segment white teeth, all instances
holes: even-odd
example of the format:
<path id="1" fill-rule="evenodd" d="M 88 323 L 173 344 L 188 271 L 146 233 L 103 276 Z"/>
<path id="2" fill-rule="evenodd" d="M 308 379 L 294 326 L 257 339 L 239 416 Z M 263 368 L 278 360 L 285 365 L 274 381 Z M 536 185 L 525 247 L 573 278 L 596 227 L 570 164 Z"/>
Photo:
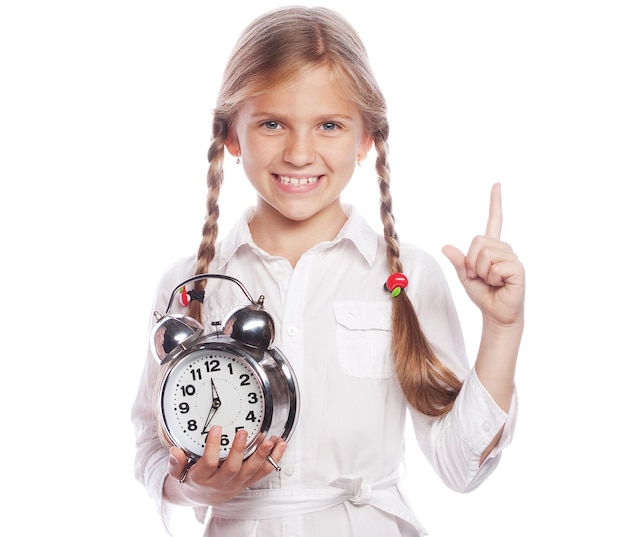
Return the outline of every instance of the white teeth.
<path id="1" fill-rule="evenodd" d="M 280 179 L 281 184 L 295 186 L 299 186 L 314 183 L 318 181 L 318 176 L 313 177 L 303 178 L 296 178 L 285 176 L 279 176 L 279 181 Z"/>

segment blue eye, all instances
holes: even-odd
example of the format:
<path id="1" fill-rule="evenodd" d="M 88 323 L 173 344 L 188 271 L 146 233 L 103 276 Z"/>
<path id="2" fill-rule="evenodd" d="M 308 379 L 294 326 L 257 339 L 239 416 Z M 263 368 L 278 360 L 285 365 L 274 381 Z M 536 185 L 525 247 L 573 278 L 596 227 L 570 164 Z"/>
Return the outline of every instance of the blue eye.
<path id="1" fill-rule="evenodd" d="M 322 130 L 326 130 L 330 131 L 331 130 L 335 130 L 339 128 L 337 124 L 333 122 L 326 122 L 321 125 Z"/>
<path id="2" fill-rule="evenodd" d="M 272 121 L 274 120 L 270 121 L 267 121 L 263 124 L 265 128 L 269 129 L 274 130 L 278 129 L 280 125 L 279 124 L 277 121 Z"/>

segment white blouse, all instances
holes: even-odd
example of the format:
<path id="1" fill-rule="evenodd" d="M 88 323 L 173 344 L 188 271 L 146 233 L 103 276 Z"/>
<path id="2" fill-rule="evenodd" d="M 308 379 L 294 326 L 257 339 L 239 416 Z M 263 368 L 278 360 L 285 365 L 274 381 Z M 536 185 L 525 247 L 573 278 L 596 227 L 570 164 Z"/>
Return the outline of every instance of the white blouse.
<path id="1" fill-rule="evenodd" d="M 349 218 L 335 240 L 318 244 L 303 255 L 294 268 L 286 259 L 271 256 L 254 245 L 248 226 L 253 209 L 246 212 L 232 231 L 219 244 L 209 272 L 226 274 L 240 280 L 254 297 L 265 295 L 264 306 L 276 324 L 275 344 L 293 365 L 300 388 L 301 406 L 298 422 L 281 463 L 282 472 L 275 472 L 220 508 L 196 509 L 197 517 L 206 519 L 204 536 L 308 537 L 334 535 L 345 537 L 407 537 L 427 534 L 396 488 L 403 460 L 406 414 L 409 410 L 419 448 L 446 485 L 459 492 L 475 489 L 496 468 L 502 449 L 511 442 L 516 412 L 516 397 L 508 415 L 498 407 L 469 366 L 458 319 L 444 275 L 435 259 L 417 247 L 402 245 L 402 264 L 410 285 L 405 289 L 414 304 L 423 330 L 440 360 L 465 382 L 452 411 L 440 418 L 431 418 L 409 408 L 395 377 L 391 350 L 390 316 L 392 296 L 382 287 L 389 274 L 384 241 L 352 207 L 344 207 Z M 162 498 L 162 486 L 168 470 L 168 450 L 159 442 L 154 412 L 158 364 L 148 352 L 132 415 L 137 437 L 136 476 L 157 503 L 166 526 L 171 508 Z M 222 280 L 208 279 L 202 321 L 207 327 L 247 301 L 238 287 Z M 195 256 L 180 261 L 166 272 L 158 289 L 153 309 L 163 312 L 175 286 L 193 275 Z M 505 431 L 498 445 L 479 468 L 480 455 L 503 425 Z M 185 312 L 177 302 L 172 311 Z"/>

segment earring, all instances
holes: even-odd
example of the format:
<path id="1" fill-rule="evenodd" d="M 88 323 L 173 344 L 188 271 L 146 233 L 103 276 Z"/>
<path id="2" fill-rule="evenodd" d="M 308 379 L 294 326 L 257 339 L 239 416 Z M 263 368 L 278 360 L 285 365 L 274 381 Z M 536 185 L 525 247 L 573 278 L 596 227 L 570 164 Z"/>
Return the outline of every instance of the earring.
<path id="1" fill-rule="evenodd" d="M 356 162 L 358 167 L 361 167 L 361 158 L 359 158 L 361 157 L 357 158 L 357 162 Z"/>
<path id="2" fill-rule="evenodd" d="M 241 158 L 237 157 L 236 162 L 237 165 L 241 164 L 240 163 L 240 159 Z"/>

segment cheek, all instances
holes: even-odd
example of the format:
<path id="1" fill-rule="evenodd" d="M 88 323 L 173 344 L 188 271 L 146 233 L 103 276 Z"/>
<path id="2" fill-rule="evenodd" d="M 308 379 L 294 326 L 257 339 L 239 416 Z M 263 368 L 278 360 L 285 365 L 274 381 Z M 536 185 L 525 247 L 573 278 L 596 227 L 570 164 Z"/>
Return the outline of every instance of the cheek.
<path id="1" fill-rule="evenodd" d="M 341 153 L 342 167 L 349 169 L 354 169 L 359 154 L 360 148 L 360 144 L 351 144 L 346 146 Z"/>
<path id="2" fill-rule="evenodd" d="M 346 165 L 350 163 L 356 162 L 356 158 L 361 146 L 358 141 L 350 140 L 342 140 L 340 141 L 334 140 L 329 143 L 325 144 L 323 152 L 327 157 L 332 159 L 336 164 Z"/>
<path id="3" fill-rule="evenodd" d="M 274 158 L 281 150 L 279 142 L 270 137 L 254 136 L 247 136 L 240 140 L 242 152 L 260 163 L 266 163 Z"/>

